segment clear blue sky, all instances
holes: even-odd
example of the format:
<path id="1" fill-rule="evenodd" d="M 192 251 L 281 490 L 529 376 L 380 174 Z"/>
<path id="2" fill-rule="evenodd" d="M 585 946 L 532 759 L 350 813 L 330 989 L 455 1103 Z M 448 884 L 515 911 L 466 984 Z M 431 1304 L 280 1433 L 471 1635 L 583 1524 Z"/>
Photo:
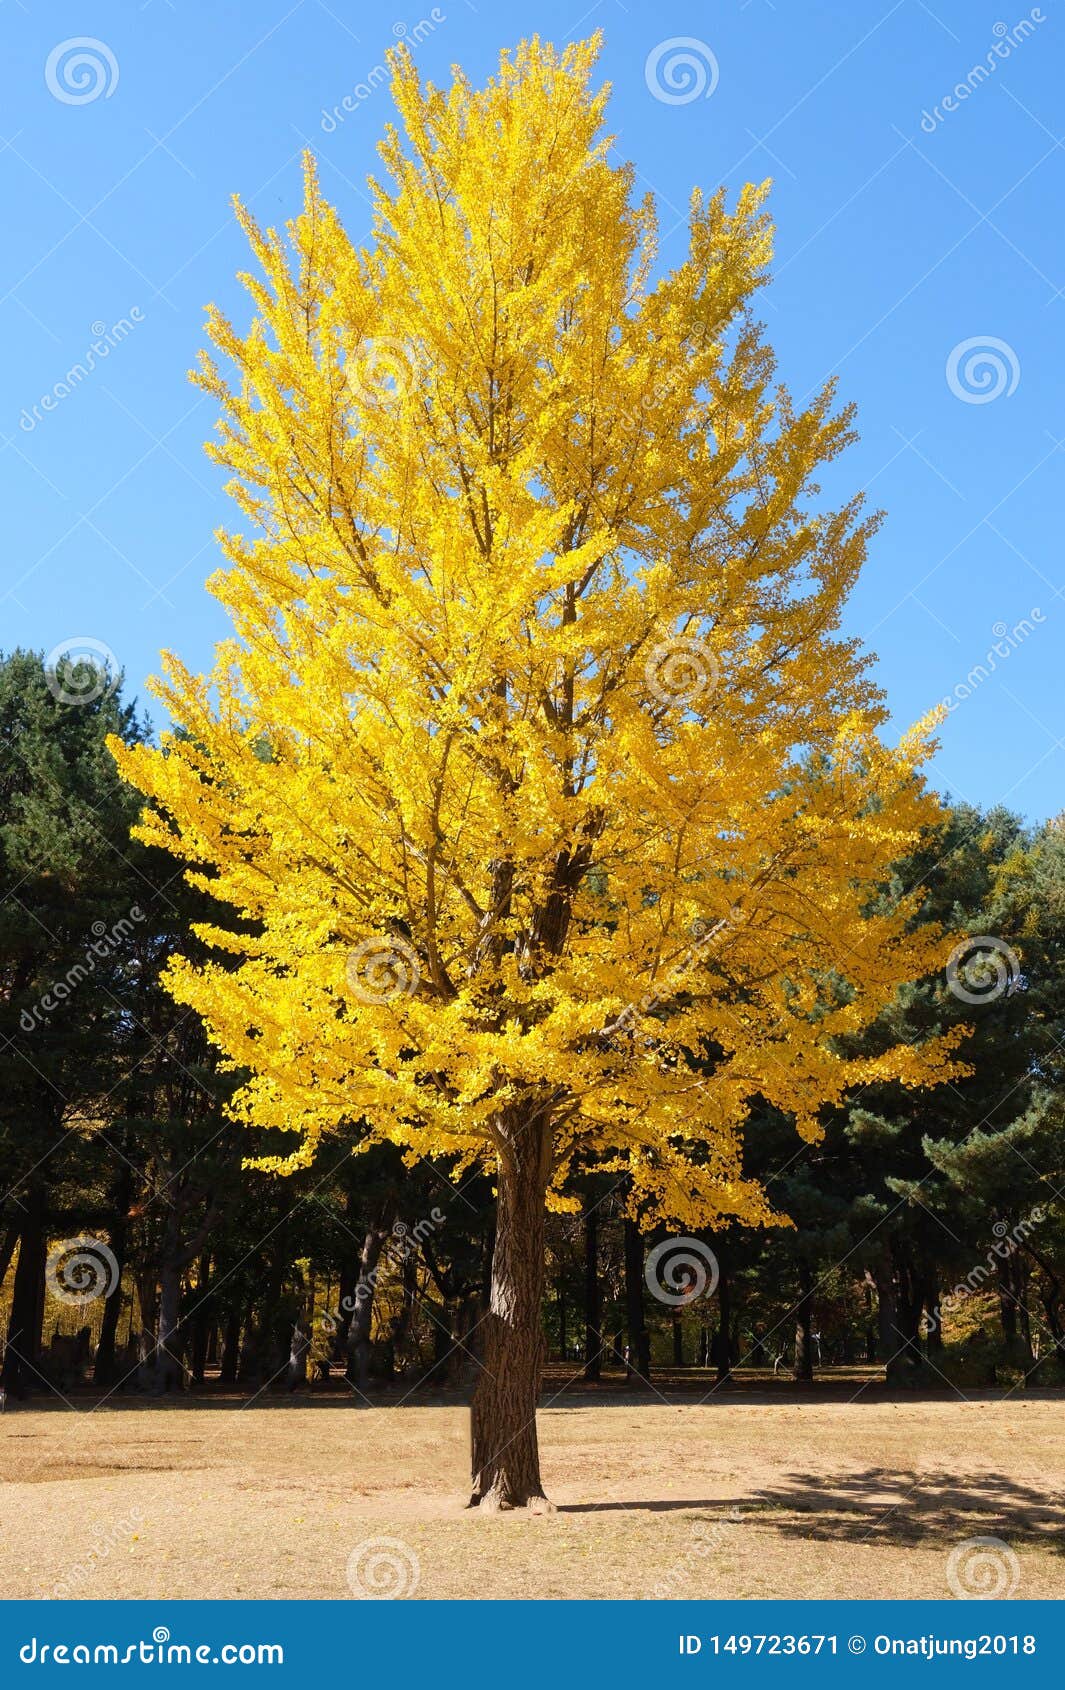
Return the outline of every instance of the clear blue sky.
<path id="1" fill-rule="evenodd" d="M 3 367 L 0 648 L 93 639 L 114 651 L 138 694 L 164 643 L 202 669 L 224 621 L 202 584 L 217 560 L 212 530 L 231 515 L 201 444 L 213 426 L 212 403 L 187 385 L 209 299 L 244 318 L 248 301 L 233 278 L 247 258 L 228 200 L 238 190 L 261 221 L 279 222 L 299 209 L 299 152 L 308 141 L 320 156 L 323 182 L 355 237 L 368 227 L 363 185 L 390 102 L 373 75 L 388 45 L 420 24 L 417 61 L 438 82 L 457 60 L 476 81 L 492 71 L 499 48 L 535 31 L 556 41 L 602 29 L 619 148 L 661 200 L 664 264 L 680 258 L 689 188 L 774 176 L 778 274 L 763 306 L 785 378 L 799 396 L 838 371 L 842 395 L 858 401 L 862 441 L 834 471 L 833 492 L 864 485 L 888 514 L 848 620 L 873 649 L 898 729 L 957 688 L 963 693 L 945 725 L 934 777 L 942 788 L 982 804 L 1003 800 L 1035 820 L 1065 809 L 1061 698 L 1065 572 L 1062 557 L 1065 152 L 1057 138 L 1065 64 L 1062 0 L 1031 9 L 990 0 L 809 0 L 563 3 L 354 5 L 348 0 L 157 0 L 7 3 L 2 7 Z M 101 333 L 115 342 L 65 397 L 54 391 Z M 660 43 L 695 38 L 688 83 L 668 47 L 647 65 Z M 965 677 L 986 660 L 998 634 L 1008 653 L 971 689 Z M 94 38 L 82 67 L 66 42 Z M 990 363 L 955 349 L 990 342 Z"/>

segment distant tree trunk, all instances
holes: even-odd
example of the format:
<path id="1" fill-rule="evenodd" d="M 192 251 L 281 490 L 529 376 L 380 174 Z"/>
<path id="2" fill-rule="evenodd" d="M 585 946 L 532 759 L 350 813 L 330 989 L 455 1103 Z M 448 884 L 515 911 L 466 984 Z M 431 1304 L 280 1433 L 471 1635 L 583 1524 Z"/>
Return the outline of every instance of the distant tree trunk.
<path id="1" fill-rule="evenodd" d="M 878 1358 L 884 1365 L 887 1384 L 907 1383 L 911 1381 L 913 1360 L 911 1339 L 906 1330 L 909 1300 L 906 1293 L 905 1275 L 899 1272 L 892 1252 L 886 1249 L 878 1259 L 874 1271 L 878 1305 Z"/>
<path id="2" fill-rule="evenodd" d="M 601 1335 L 602 1306 L 598 1262 L 598 1225 L 597 1208 L 593 1205 L 587 1212 L 584 1222 L 585 1266 L 584 1295 L 585 1333 L 585 1355 L 584 1378 L 597 1382 L 601 1377 L 603 1339 Z"/>
<path id="3" fill-rule="evenodd" d="M 160 1269 L 160 1290 L 153 1376 L 153 1390 L 160 1394 L 181 1388 L 183 1381 L 183 1368 L 177 1353 L 180 1318 L 182 1268 L 165 1256 Z"/>
<path id="4" fill-rule="evenodd" d="M 2 1290 L 19 1237 L 19 1227 L 17 1223 L 12 1223 L 6 1230 L 0 1240 L 0 1290 Z"/>
<path id="5" fill-rule="evenodd" d="M 868 1364 L 877 1360 L 877 1330 L 873 1314 L 873 1297 L 874 1281 L 867 1269 L 863 1285 L 865 1312 L 865 1358 Z"/>
<path id="6" fill-rule="evenodd" d="M 377 1268 L 385 1241 L 389 1236 L 391 1221 L 378 1220 L 366 1230 L 360 1252 L 354 1296 L 354 1306 L 347 1335 L 347 1380 L 363 1392 L 368 1385 L 374 1294 Z"/>
<path id="7" fill-rule="evenodd" d="M 117 1332 L 122 1308 L 121 1280 L 127 1263 L 129 1227 L 128 1218 L 133 1192 L 132 1169 L 125 1157 L 128 1134 L 124 1134 L 120 1146 L 123 1156 L 114 1179 L 111 1202 L 110 1247 L 118 1268 L 118 1281 L 113 1292 L 104 1302 L 100 1335 L 94 1360 L 93 1383 L 101 1387 L 110 1387 L 117 1378 L 116 1353 Z"/>
<path id="8" fill-rule="evenodd" d="M 239 1309 L 231 1309 L 226 1316 L 220 1365 L 219 1384 L 231 1384 L 236 1383 L 240 1349 L 241 1314 Z"/>
<path id="9" fill-rule="evenodd" d="M 930 1356 L 942 1353 L 944 1346 L 942 1330 L 941 1305 L 938 1271 L 931 1267 L 926 1275 L 922 1297 L 924 1312 L 927 1318 L 926 1349 Z"/>
<path id="10" fill-rule="evenodd" d="M 626 1216 L 624 1223 L 624 1262 L 626 1321 L 629 1349 L 628 1379 L 646 1383 L 651 1380 L 650 1343 L 644 1312 L 644 1273 L 645 1263 L 643 1242 L 637 1223 Z"/>
<path id="11" fill-rule="evenodd" d="M 814 1378 L 814 1362 L 812 1336 L 813 1322 L 813 1275 L 810 1263 L 804 1260 L 799 1263 L 799 1276 L 800 1294 L 796 1309 L 794 1378 L 802 1382 L 812 1382 Z"/>
<path id="12" fill-rule="evenodd" d="M 560 1272 L 556 1282 L 556 1294 L 558 1311 L 560 1359 L 565 1362 L 567 1353 L 567 1320 L 566 1297 L 564 1277 Z"/>
<path id="13" fill-rule="evenodd" d="M 205 1252 L 199 1263 L 194 1311 L 191 1318 L 190 1368 L 193 1383 L 201 1388 L 204 1383 L 208 1351 L 213 1324 L 209 1291 L 210 1281 L 210 1257 Z"/>
<path id="14" fill-rule="evenodd" d="M 494 1122 L 498 1159 L 498 1193 L 490 1307 L 485 1322 L 485 1368 L 478 1379 L 471 1407 L 472 1505 L 491 1511 L 528 1505 L 536 1510 L 546 1505 L 539 1468 L 536 1413 L 544 1354 L 541 1314 L 544 1278 L 544 1211 L 551 1156 L 550 1128 L 541 1111 L 507 1111 Z"/>
<path id="15" fill-rule="evenodd" d="M 44 1277 L 47 1254 L 46 1220 L 47 1195 L 44 1183 L 33 1179 L 27 1190 L 19 1233 L 19 1252 L 14 1279 L 5 1353 L 0 1382 L 13 1397 L 22 1398 L 42 1383 L 40 1375 L 41 1344 L 44 1304 Z"/>
<path id="16" fill-rule="evenodd" d="M 673 1365 L 678 1368 L 683 1368 L 684 1362 L 683 1327 L 679 1310 L 674 1310 L 672 1326 L 673 1352 Z"/>
<path id="17" fill-rule="evenodd" d="M 715 1340 L 714 1353 L 717 1383 L 725 1383 L 731 1377 L 732 1353 L 730 1337 L 732 1309 L 732 1288 L 728 1262 L 722 1246 L 718 1242 L 717 1255 L 719 1274 L 717 1291 L 718 1297 L 718 1328 Z"/>

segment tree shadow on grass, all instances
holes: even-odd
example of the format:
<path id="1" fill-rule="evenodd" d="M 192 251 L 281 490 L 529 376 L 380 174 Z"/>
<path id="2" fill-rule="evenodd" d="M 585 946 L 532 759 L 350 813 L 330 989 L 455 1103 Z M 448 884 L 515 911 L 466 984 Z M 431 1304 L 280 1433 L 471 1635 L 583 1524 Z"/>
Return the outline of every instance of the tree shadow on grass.
<path id="1" fill-rule="evenodd" d="M 891 1544 L 900 1547 L 931 1541 L 955 1542 L 960 1538 L 982 1535 L 1002 1536 L 1011 1542 L 1029 1541 L 1065 1554 L 1065 1503 L 1041 1489 L 996 1472 L 974 1474 L 963 1479 L 943 1472 L 869 1468 L 845 1474 L 792 1473 L 777 1485 L 759 1488 L 748 1496 L 691 1500 L 626 1501 L 561 1506 L 560 1513 L 591 1513 L 613 1511 L 706 1512 L 716 1521 L 731 1510 L 737 1523 L 758 1520 L 784 1536 L 809 1541 Z"/>

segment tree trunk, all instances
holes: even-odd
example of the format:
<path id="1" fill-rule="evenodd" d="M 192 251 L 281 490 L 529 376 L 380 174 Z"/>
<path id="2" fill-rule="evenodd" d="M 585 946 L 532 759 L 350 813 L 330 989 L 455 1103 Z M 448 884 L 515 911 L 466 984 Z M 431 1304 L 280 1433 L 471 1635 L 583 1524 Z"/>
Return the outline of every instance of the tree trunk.
<path id="1" fill-rule="evenodd" d="M 717 1291 L 718 1299 L 718 1327 L 714 1342 L 713 1351 L 716 1368 L 716 1383 L 723 1384 L 730 1380 L 732 1365 L 732 1352 L 730 1340 L 732 1302 L 732 1289 L 729 1269 L 723 1246 L 719 1242 L 717 1252 L 719 1275 Z"/>
<path id="2" fill-rule="evenodd" d="M 672 1333 L 673 1343 L 673 1365 L 677 1368 L 684 1368 L 683 1327 L 679 1310 L 674 1310 L 673 1315 Z"/>
<path id="3" fill-rule="evenodd" d="M 219 1384 L 232 1384 L 236 1382 L 237 1376 L 240 1346 L 241 1317 L 239 1309 L 231 1309 L 227 1315 L 225 1325 L 219 1379 Z"/>
<path id="4" fill-rule="evenodd" d="M 12 1223 L 6 1230 L 0 1242 L 0 1289 L 1 1291 L 19 1238 L 19 1228 L 17 1223 Z"/>
<path id="5" fill-rule="evenodd" d="M 44 1299 L 44 1276 L 47 1253 L 46 1222 L 47 1195 L 43 1182 L 34 1181 L 26 1193 L 24 1211 L 19 1233 L 19 1252 L 14 1279 L 6 1348 L 0 1382 L 13 1397 L 22 1398 L 41 1383 L 40 1360 Z"/>
<path id="6" fill-rule="evenodd" d="M 469 1504 L 489 1511 L 526 1506 L 537 1512 L 547 1509 L 540 1474 L 535 1412 L 545 1351 L 541 1315 L 544 1278 L 544 1230 L 545 1196 L 550 1171 L 551 1133 L 543 1112 L 509 1112 L 497 1119 L 498 1198 L 489 1311 L 484 1323 L 484 1370 L 479 1376 L 471 1407 L 472 1496 Z"/>
<path id="7" fill-rule="evenodd" d="M 800 1298 L 796 1306 L 796 1320 L 794 1378 L 801 1382 L 813 1382 L 814 1377 L 812 1333 L 813 1321 L 813 1276 L 810 1264 L 804 1260 L 799 1267 Z"/>
<path id="8" fill-rule="evenodd" d="M 650 1342 L 644 1314 L 644 1253 L 643 1242 L 637 1223 L 627 1217 L 624 1222 L 624 1254 L 626 1321 L 629 1347 L 627 1374 L 629 1381 L 638 1380 L 643 1383 L 650 1382 Z"/>
<path id="9" fill-rule="evenodd" d="M 598 1226 L 597 1209 L 593 1204 L 585 1217 L 584 1227 L 585 1259 L 585 1355 L 584 1378 L 595 1382 L 600 1379 L 603 1341 L 601 1334 L 601 1292 L 598 1268 Z"/>
<path id="10" fill-rule="evenodd" d="M 153 1390 L 161 1394 L 181 1388 L 183 1380 L 183 1370 L 176 1352 L 180 1322 L 181 1287 L 182 1271 L 173 1261 L 164 1258 L 160 1271 L 160 1292 L 153 1374 Z"/>
<path id="11" fill-rule="evenodd" d="M 347 1380 L 360 1391 L 365 1391 L 368 1384 L 374 1294 L 377 1268 L 383 1247 L 390 1231 L 389 1223 L 373 1225 L 365 1232 L 359 1258 L 357 1279 L 353 1297 L 354 1306 L 347 1334 Z"/>
<path id="12" fill-rule="evenodd" d="M 127 1159 L 129 1131 L 121 1137 L 120 1148 L 123 1159 L 119 1165 L 113 1184 L 111 1203 L 112 1214 L 109 1229 L 109 1243 L 117 1266 L 118 1278 L 114 1291 L 104 1302 L 100 1335 L 94 1360 L 93 1383 L 98 1386 L 109 1387 L 116 1381 L 116 1341 L 123 1299 L 121 1284 L 127 1261 L 129 1232 L 129 1213 L 133 1192 L 132 1169 Z"/>

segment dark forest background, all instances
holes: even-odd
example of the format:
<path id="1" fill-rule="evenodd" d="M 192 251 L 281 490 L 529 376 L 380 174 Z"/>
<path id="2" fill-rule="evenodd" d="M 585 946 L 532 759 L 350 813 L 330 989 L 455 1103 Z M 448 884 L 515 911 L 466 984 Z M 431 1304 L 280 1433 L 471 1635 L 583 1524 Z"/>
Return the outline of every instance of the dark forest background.
<path id="1" fill-rule="evenodd" d="M 74 704 L 35 653 L 0 658 L 0 1319 L 3 1385 L 10 1397 L 87 1388 L 158 1393 L 191 1389 L 366 1391 L 391 1381 L 408 1390 L 466 1387 L 475 1379 L 493 1239 L 493 1190 L 483 1174 L 454 1183 L 445 1164 L 405 1165 L 394 1146 L 362 1148 L 366 1125 L 354 1119 L 303 1171 L 284 1179 L 241 1167 L 244 1157 L 271 1150 L 226 1118 L 225 1102 L 240 1077 L 221 1071 L 199 1021 L 162 991 L 159 975 L 174 952 L 196 953 L 189 926 L 209 913 L 207 897 L 188 888 L 173 861 L 130 840 L 139 799 L 120 783 L 104 738 L 149 732 L 115 685 Z M 802 1144 L 788 1119 L 756 1108 L 748 1132 L 747 1165 L 794 1227 L 713 1229 L 675 1246 L 629 1216 L 624 1176 L 575 1178 L 572 1213 L 549 1217 L 545 1331 L 553 1381 L 708 1381 L 883 1370 L 890 1385 L 940 1389 L 1065 1382 L 1065 1116 L 1062 1105 L 1065 1022 L 1065 825 L 1028 826 L 1008 811 L 949 804 L 944 832 L 898 870 L 884 897 L 920 884 L 927 916 L 973 937 L 952 972 L 912 985 L 885 1016 L 872 1041 L 910 1040 L 965 1022 L 969 1077 L 924 1093 L 871 1085 L 825 1116 L 820 1143 Z"/>

